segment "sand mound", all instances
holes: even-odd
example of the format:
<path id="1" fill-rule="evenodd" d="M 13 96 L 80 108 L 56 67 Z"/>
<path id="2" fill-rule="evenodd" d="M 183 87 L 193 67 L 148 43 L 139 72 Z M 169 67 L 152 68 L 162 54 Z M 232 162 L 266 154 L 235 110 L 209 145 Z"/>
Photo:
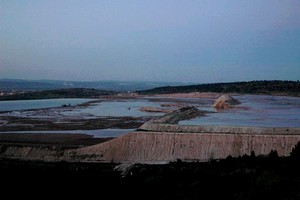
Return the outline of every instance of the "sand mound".
<path id="1" fill-rule="evenodd" d="M 214 104 L 213 107 L 215 107 L 217 109 L 225 109 L 232 108 L 234 104 L 235 105 L 239 104 L 239 101 L 228 95 L 222 95 L 217 99 L 216 99 Z"/>

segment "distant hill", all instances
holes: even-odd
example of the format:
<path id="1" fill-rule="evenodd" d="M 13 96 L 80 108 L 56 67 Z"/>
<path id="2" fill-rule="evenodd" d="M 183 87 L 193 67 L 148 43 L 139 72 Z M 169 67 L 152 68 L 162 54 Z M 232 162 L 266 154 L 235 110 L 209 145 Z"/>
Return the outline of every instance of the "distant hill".
<path id="1" fill-rule="evenodd" d="M 263 80 L 263 81 L 236 82 L 222 83 L 201 84 L 197 85 L 178 86 L 174 86 L 160 87 L 152 89 L 147 90 L 139 91 L 140 94 L 159 94 L 178 93 L 201 92 L 208 92 L 227 93 L 231 93 L 254 94 L 282 94 L 296 96 L 300 96 L 300 81 L 285 81 L 277 80 L 267 81 Z"/>
<path id="2" fill-rule="evenodd" d="M 116 92 L 110 91 L 92 89 L 76 88 L 69 88 L 67 89 L 50 90 L 40 91 L 36 91 L 18 94 L 6 96 L 0 96 L 0 100 L 23 100 L 44 99 L 48 99 L 67 98 L 91 98 L 98 97 L 101 95 L 107 95 L 116 94 Z"/>
<path id="3" fill-rule="evenodd" d="M 15 91 L 34 91 L 49 90 L 67 88 L 91 88 L 103 90 L 120 91 L 118 92 L 130 91 L 145 90 L 155 88 L 155 87 L 170 86 L 184 85 L 183 83 L 175 82 L 155 82 L 133 81 L 95 81 L 91 82 L 71 81 L 67 81 L 45 80 L 29 80 L 7 79 L 0 79 L 0 90 L 5 92 L 14 90 Z"/>

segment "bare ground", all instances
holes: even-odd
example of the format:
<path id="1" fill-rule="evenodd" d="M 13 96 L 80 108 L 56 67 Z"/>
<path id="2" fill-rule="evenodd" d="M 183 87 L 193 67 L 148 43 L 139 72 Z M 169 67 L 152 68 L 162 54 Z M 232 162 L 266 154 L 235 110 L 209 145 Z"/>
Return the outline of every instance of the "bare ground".
<path id="1" fill-rule="evenodd" d="M 33 133 L 2 133 L 4 134 L 0 134 L 0 145 L 26 147 L 26 146 L 35 147 L 43 147 L 52 146 L 62 148 L 77 148 L 97 144 L 111 140 L 114 137 L 104 138 L 95 138 L 94 136 L 86 134 L 67 134 L 63 133 L 59 134 Z"/>

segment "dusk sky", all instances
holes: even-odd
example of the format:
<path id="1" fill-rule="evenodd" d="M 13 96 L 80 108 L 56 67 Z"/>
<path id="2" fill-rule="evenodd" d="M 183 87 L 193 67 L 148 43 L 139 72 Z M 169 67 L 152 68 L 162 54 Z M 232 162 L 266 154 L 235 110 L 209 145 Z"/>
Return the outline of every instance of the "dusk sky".
<path id="1" fill-rule="evenodd" d="M 199 83 L 259 80 L 300 80 L 300 0 L 198 0 L 135 0 L 88 0 L 84 1 L 68 0 L 0 0 L 0 78 L 37 79 L 71 80 L 82 81 L 112 80 L 131 81 L 166 81 L 195 82 Z"/>

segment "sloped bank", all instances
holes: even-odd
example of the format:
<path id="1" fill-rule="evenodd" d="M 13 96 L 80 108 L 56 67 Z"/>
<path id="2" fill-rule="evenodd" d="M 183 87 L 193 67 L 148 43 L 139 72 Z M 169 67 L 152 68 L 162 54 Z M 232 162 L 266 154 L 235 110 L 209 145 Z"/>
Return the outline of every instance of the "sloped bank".
<path id="1" fill-rule="evenodd" d="M 220 159 L 225 158 L 230 155 L 234 157 L 240 156 L 245 154 L 250 155 L 252 151 L 257 155 L 265 155 L 269 154 L 271 150 L 276 150 L 279 156 L 288 156 L 294 147 L 300 139 L 300 135 L 264 135 L 242 134 L 230 134 L 208 133 L 185 133 L 163 132 L 134 132 L 101 144 L 79 149 L 72 155 L 75 159 L 77 155 L 83 159 L 83 155 L 87 160 L 92 161 L 136 163 L 162 163 L 177 160 L 193 161 L 197 160 L 202 161 L 206 161 L 210 159 Z"/>
<path id="2" fill-rule="evenodd" d="M 100 144 L 79 149 L 65 154 L 67 157 L 71 155 L 72 159 L 83 159 L 87 161 L 115 162 L 130 163 L 163 163 L 179 159 L 189 161 L 206 161 L 210 159 L 220 159 L 225 158 L 230 155 L 235 157 L 244 155 L 245 154 L 250 155 L 252 151 L 257 155 L 265 155 L 269 154 L 271 150 L 276 150 L 279 156 L 288 156 L 294 147 L 300 140 L 300 128 L 271 128 L 249 127 L 234 127 L 202 126 L 180 126 L 172 123 L 176 123 L 177 119 L 181 119 L 195 114 L 195 108 L 189 106 L 188 108 L 180 109 L 159 119 L 152 120 L 144 124 L 136 131 L 110 141 Z"/>
<path id="3" fill-rule="evenodd" d="M 39 146 L 39 147 L 28 146 L 24 146 L 1 144 L 0 147 L 0 159 L 3 158 L 17 159 L 24 160 L 33 160 L 54 161 L 61 161 L 63 157 L 61 156 L 64 154 L 64 150 L 57 149 L 52 147 L 43 147 Z"/>
<path id="4" fill-rule="evenodd" d="M 300 128 L 270 128 L 248 127 L 229 127 L 207 126 L 182 126 L 176 125 L 177 121 L 188 118 L 192 116 L 197 116 L 206 114 L 192 107 L 185 107 L 168 114 L 158 119 L 154 119 L 140 126 L 138 130 L 109 141 L 81 148 L 71 149 L 67 150 L 58 148 L 33 146 L 29 147 L 11 145 L 4 145 L 0 146 L 0 158 L 11 158 L 35 160 L 54 161 L 104 162 L 129 163 L 167 163 L 178 159 L 188 161 L 206 161 L 212 159 L 220 159 L 225 158 L 230 155 L 234 157 L 241 156 L 245 154 L 250 155 L 252 151 L 257 155 L 268 155 L 272 150 L 276 150 L 279 156 L 289 156 L 293 148 L 300 140 Z"/>
<path id="5" fill-rule="evenodd" d="M 91 135 L 83 134 L 76 134 L 62 133 L 58 134 L 44 133 L 0 133 L 0 160 L 8 158 L 8 159 L 27 160 L 32 160 L 55 161 L 60 161 L 64 159 L 64 154 L 66 149 L 75 149 L 101 143 L 113 139 L 111 138 L 96 138 Z"/>

